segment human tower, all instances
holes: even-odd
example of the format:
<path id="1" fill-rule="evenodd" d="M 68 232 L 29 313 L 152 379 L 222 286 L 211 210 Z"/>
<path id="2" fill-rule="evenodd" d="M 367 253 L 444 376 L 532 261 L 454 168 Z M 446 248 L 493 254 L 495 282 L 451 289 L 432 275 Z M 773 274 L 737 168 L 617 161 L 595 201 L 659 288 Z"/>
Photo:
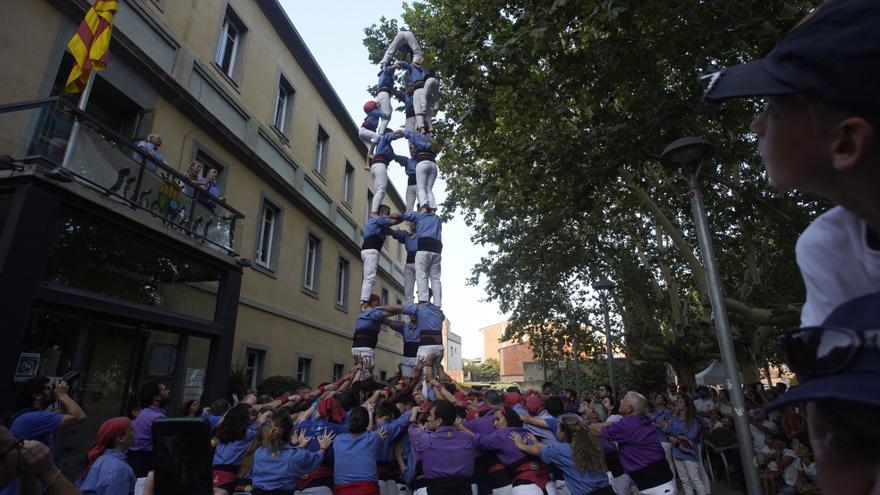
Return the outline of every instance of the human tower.
<path id="1" fill-rule="evenodd" d="M 379 65 L 377 97 L 364 103 L 365 119 L 360 127 L 359 136 L 368 148 L 367 160 L 371 178 L 375 187 L 369 219 L 365 227 L 361 255 L 363 266 L 363 281 L 360 294 L 360 311 L 356 320 L 352 346 L 353 357 L 369 377 L 374 367 L 375 350 L 381 325 L 386 325 L 402 334 L 404 345 L 400 366 L 402 377 L 412 376 L 417 367 L 424 367 L 425 387 L 438 368 L 443 355 L 442 328 L 443 321 L 441 276 L 442 224 L 436 213 L 437 205 L 432 189 L 438 172 L 436 161 L 439 146 L 432 133 L 431 117 L 437 107 L 439 95 L 437 78 L 425 64 L 423 52 L 413 33 L 401 30 L 393 39 Z M 372 292 L 381 248 L 389 235 L 405 246 L 407 254 L 404 274 L 405 304 L 380 305 L 380 297 Z M 405 212 L 393 212 L 383 201 L 388 180 L 387 167 L 393 161 L 403 166 L 408 177 Z M 392 114 L 391 96 L 404 102 L 406 119 L 404 128 L 392 131 L 388 127 Z M 409 145 L 409 156 L 397 155 L 392 147 L 392 141 L 405 137 Z M 388 319 L 392 314 L 409 314 L 409 322 Z M 396 88 L 398 71 L 402 71 L 403 88 Z M 391 228 L 407 221 L 409 228 L 405 230 Z"/>

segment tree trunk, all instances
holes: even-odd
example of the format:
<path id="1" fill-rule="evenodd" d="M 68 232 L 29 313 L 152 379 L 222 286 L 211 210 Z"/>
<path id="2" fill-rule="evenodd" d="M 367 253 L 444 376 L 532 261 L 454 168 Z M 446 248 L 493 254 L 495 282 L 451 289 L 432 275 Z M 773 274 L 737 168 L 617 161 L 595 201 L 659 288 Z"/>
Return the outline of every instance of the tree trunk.
<path id="1" fill-rule="evenodd" d="M 696 373 L 694 363 L 690 361 L 686 362 L 678 362 L 670 363 L 675 371 L 679 381 L 679 385 L 688 385 L 692 390 L 696 387 L 695 375 Z"/>

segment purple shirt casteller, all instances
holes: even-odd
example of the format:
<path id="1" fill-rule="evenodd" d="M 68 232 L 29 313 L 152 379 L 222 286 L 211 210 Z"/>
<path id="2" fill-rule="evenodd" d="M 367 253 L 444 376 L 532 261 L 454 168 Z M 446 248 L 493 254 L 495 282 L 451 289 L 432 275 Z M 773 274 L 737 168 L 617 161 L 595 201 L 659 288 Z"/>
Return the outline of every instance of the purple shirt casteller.
<path id="1" fill-rule="evenodd" d="M 527 457 L 527 455 L 519 449 L 510 437 L 511 433 L 517 433 L 525 440 L 528 445 L 533 443 L 526 438 L 529 432 L 523 427 L 509 427 L 497 430 L 492 433 L 487 435 L 477 434 L 476 437 L 478 447 L 484 450 L 495 451 L 501 463 L 507 466 L 513 465 Z"/>
<path id="2" fill-rule="evenodd" d="M 151 452 L 153 451 L 152 434 L 152 425 L 158 419 L 166 417 L 165 410 L 154 406 L 143 408 L 137 417 L 132 424 L 135 435 L 135 444 L 128 450 Z"/>
<path id="3" fill-rule="evenodd" d="M 409 435 L 412 443 L 412 447 L 421 458 L 425 479 L 434 480 L 445 478 L 469 478 L 473 476 L 474 470 L 474 459 L 477 454 L 476 440 L 474 436 L 451 426 L 443 426 L 434 431 L 423 430 L 416 423 L 409 426 Z"/>
<path id="4" fill-rule="evenodd" d="M 620 460 L 625 472 L 630 473 L 644 468 L 654 463 L 665 459 L 664 451 L 657 437 L 657 430 L 646 415 L 633 414 L 603 428 L 601 437 L 617 443 Z"/>

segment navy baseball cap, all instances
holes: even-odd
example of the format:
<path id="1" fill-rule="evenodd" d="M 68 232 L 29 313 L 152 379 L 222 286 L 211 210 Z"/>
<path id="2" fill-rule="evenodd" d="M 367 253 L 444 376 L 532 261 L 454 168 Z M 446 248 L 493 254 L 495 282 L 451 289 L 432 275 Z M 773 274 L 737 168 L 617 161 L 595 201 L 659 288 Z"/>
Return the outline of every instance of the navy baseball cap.
<path id="1" fill-rule="evenodd" d="M 880 116 L 880 101 L 876 90 L 880 77 L 880 0 L 828 0 L 782 39 L 764 58 L 706 73 L 701 78 L 708 86 L 702 99 L 709 103 L 717 103 L 730 98 L 800 93 L 809 100 L 824 103 L 865 116 Z"/>
<path id="2" fill-rule="evenodd" d="M 880 292 L 858 297 L 838 306 L 820 326 L 790 331 L 798 336 L 785 343 L 786 337 L 782 337 L 784 354 L 791 367 L 798 369 L 799 386 L 795 387 L 767 406 L 766 410 L 774 410 L 793 403 L 817 400 L 843 400 L 880 407 Z M 809 373 L 810 368 L 818 373 Z"/>

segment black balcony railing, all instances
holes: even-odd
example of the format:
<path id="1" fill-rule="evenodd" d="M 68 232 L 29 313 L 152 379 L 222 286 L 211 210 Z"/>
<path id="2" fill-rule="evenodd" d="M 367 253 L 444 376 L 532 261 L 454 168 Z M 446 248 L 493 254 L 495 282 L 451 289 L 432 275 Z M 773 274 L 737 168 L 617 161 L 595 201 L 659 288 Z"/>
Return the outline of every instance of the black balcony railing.
<path id="1" fill-rule="evenodd" d="M 149 213 L 151 217 L 169 227 L 200 239 L 233 255 L 237 255 L 240 243 L 235 234 L 240 228 L 244 215 L 188 179 L 176 170 L 152 158 L 139 148 L 93 117 L 61 98 L 50 98 L 0 106 L 0 154 L 8 155 L 19 162 L 36 164 L 49 168 L 64 167 L 76 181 L 126 203 L 133 208 Z M 78 122 L 78 131 L 73 134 L 74 124 Z"/>

